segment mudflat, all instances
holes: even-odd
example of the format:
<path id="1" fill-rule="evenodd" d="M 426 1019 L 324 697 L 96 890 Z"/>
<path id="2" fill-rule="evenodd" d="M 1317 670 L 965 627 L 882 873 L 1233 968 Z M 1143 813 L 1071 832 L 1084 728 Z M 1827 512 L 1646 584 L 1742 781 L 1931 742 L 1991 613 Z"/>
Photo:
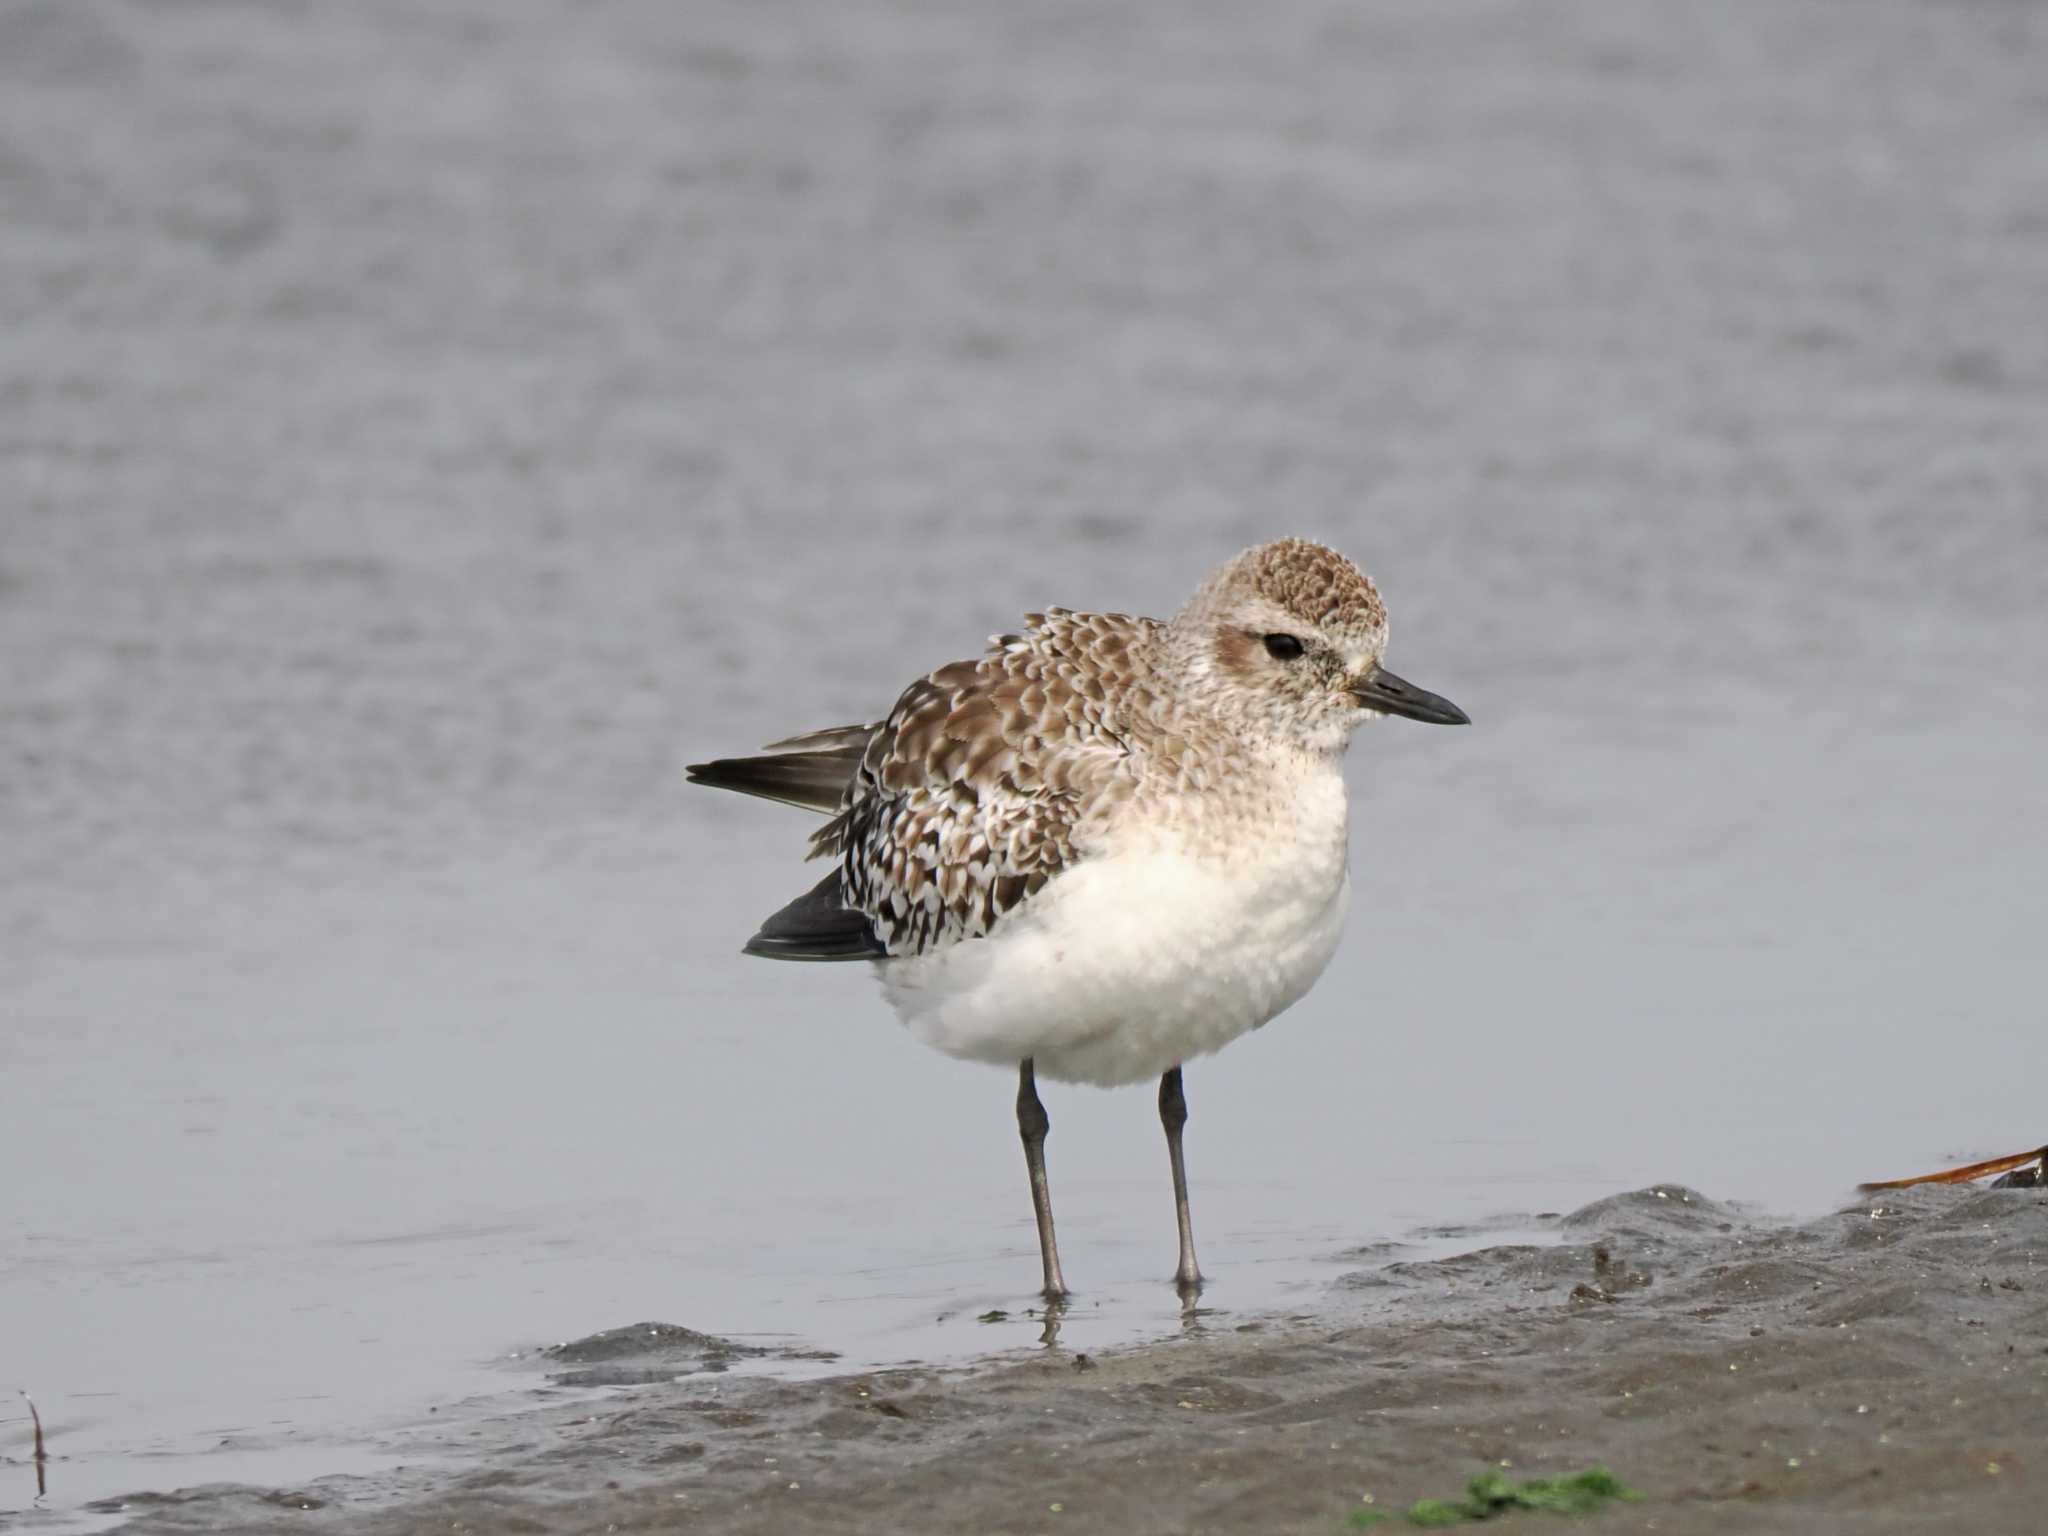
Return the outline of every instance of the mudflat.
<path id="1" fill-rule="evenodd" d="M 620 1329 L 557 1352 L 564 1380 L 649 1381 L 594 1412 L 588 1402 L 457 1427 L 421 1454 L 462 1454 L 465 1466 L 374 1485 L 336 1481 L 282 1493 L 213 1488 L 128 1502 L 138 1531 L 273 1529 L 293 1510 L 294 1528 L 374 1533 L 433 1530 L 814 1532 L 1319 1532 L 1406 1527 L 1415 1500 L 1456 1498 L 1475 1475 L 1541 1478 L 1603 1465 L 1640 1496 L 1589 1516 L 1607 1528 L 1670 1531 L 2037 1532 L 2048 1425 L 2048 1193 L 2035 1189 L 1929 1188 L 1878 1196 L 1802 1225 L 1767 1222 L 1669 1183 L 1544 1218 L 1557 1242 L 1493 1247 L 1423 1264 L 1368 1250 L 1314 1314 L 1248 1319 L 1192 1313 L 1181 1335 L 1093 1359 L 1050 1341 L 1035 1355 L 961 1370 L 901 1370 L 795 1381 L 748 1378 L 744 1351 L 679 1326 Z"/>

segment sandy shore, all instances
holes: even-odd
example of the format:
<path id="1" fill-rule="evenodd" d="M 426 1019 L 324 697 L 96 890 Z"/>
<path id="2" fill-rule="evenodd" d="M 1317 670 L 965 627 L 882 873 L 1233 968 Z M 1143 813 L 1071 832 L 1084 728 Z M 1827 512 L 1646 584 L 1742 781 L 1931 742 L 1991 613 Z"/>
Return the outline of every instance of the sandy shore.
<path id="1" fill-rule="evenodd" d="M 594 1343 L 559 1362 L 565 1375 L 613 1369 L 623 1381 L 681 1372 L 603 1406 L 548 1409 L 455 1429 L 439 1451 L 475 1459 L 405 1485 L 333 1482 L 282 1492 L 215 1489 L 129 1503 L 135 1530 L 521 1531 L 1343 1532 L 1362 1510 L 1388 1511 L 1397 1530 L 1412 1500 L 1449 1497 L 1487 1468 L 1540 1477 L 1603 1464 L 1644 1496 L 1595 1516 L 1607 1528 L 1666 1531 L 2037 1531 L 2048 1426 L 2048 1195 L 2038 1190 L 1926 1189 L 1872 1199 L 1803 1226 L 1762 1223 L 1677 1185 L 1658 1185 L 1554 1218 L 1556 1245 L 1491 1247 L 1436 1263 L 1398 1263 L 1368 1252 L 1315 1315 L 1246 1320 L 1195 1316 L 1182 1336 L 1096 1359 L 1052 1345 L 1035 1358 L 962 1371 L 894 1371 L 799 1382 L 760 1379 L 705 1336 L 665 1330 L 643 1351 Z"/>

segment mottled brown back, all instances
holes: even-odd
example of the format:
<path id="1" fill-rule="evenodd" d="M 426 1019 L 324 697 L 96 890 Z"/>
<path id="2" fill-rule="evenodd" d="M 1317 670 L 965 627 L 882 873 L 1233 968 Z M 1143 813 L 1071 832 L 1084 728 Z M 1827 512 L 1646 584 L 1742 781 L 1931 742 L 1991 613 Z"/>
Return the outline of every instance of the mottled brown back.
<path id="1" fill-rule="evenodd" d="M 843 854 L 845 900 L 868 917 L 890 954 L 921 953 L 965 937 L 981 936 L 1077 857 L 1075 836 L 1085 810 L 1099 811 L 1135 781 L 1134 744 L 1153 734 L 1156 701 L 1143 683 L 1158 623 L 1121 614 L 1080 614 L 1053 609 L 1028 616 L 1024 633 L 998 636 L 982 659 L 947 664 L 909 686 L 868 744 L 840 814 L 813 839 L 813 856 Z"/>

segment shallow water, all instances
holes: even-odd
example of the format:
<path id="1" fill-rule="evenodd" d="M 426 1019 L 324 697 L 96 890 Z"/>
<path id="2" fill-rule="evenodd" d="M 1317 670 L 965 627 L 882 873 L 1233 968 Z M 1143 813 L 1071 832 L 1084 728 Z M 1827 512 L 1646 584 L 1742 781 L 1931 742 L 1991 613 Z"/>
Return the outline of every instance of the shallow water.
<path id="1" fill-rule="evenodd" d="M 1394 613 L 1393 665 L 1472 712 L 1470 731 L 1378 724 L 1354 749 L 1353 928 L 1324 982 L 1283 1021 L 1188 1071 L 1197 1231 L 1218 1309 L 1308 1308 L 1358 1245 L 1575 1205 L 1661 1176 L 1786 1215 L 1823 1211 L 1856 1181 L 2038 1142 L 2046 611 L 2048 284 L 2031 9 L 1755 4 L 1690 19 L 1511 4 L 1061 12 L 1030 23 L 872 7 L 358 8 L 62 5 L 0 12 L 0 849 L 0 1387 L 35 1391 L 58 1455 L 48 1507 L 223 1478 L 289 1483 L 378 1461 L 393 1425 L 530 1390 L 535 1346 L 646 1318 L 839 1351 L 848 1361 L 945 1360 L 1029 1342 L 1034 1245 L 1005 1077 L 916 1049 L 856 967 L 769 967 L 736 954 L 753 921 L 803 886 L 801 816 L 684 787 L 683 762 L 884 710 L 901 682 L 1045 603 L 1166 611 L 1236 547 L 1287 531 L 1324 536 L 1373 568 Z M 1165 1165 L 1149 1095 L 1052 1088 L 1050 1157 L 1080 1349 L 1177 1329 Z M 0 1511 L 32 1502 L 26 1420 L 0 1409 Z"/>

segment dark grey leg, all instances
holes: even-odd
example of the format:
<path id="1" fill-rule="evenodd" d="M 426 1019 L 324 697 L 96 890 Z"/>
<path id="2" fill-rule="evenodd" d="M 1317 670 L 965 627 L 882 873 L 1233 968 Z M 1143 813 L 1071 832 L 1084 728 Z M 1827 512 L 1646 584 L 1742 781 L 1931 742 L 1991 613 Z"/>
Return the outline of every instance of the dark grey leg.
<path id="1" fill-rule="evenodd" d="M 1195 1256 L 1181 1136 L 1188 1117 L 1183 1090 L 1181 1068 L 1175 1067 L 1162 1076 L 1159 1095 L 1160 1116 L 1167 1137 L 1173 1182 L 1179 1242 L 1179 1254 L 1175 1278 L 1176 1286 L 1185 1298 L 1199 1293 L 1203 1283 Z"/>
<path id="2" fill-rule="evenodd" d="M 1061 1302 L 1068 1295 L 1058 1258 L 1043 1147 L 1049 1128 L 1049 1119 L 1036 1093 L 1033 1062 L 1028 1058 L 1021 1063 L 1017 1108 L 1018 1124 L 1025 1151 L 1043 1263 L 1044 1295 L 1048 1302 Z"/>

